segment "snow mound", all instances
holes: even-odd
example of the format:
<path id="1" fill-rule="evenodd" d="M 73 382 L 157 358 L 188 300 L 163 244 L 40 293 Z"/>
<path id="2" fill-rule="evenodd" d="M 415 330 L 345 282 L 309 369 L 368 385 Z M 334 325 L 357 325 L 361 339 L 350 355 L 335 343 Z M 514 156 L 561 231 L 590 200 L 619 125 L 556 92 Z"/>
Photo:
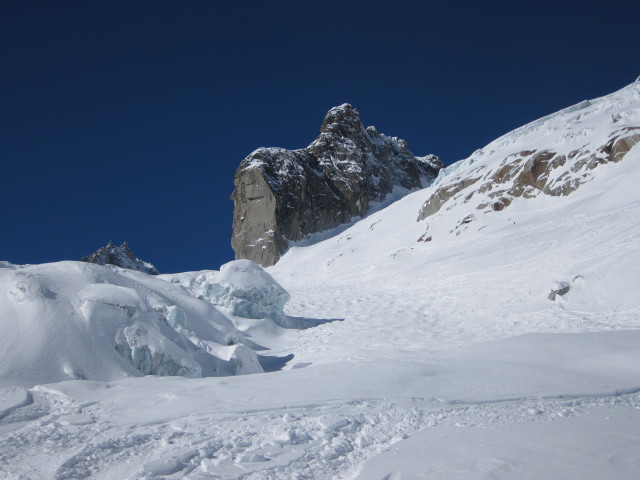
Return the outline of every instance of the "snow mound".
<path id="1" fill-rule="evenodd" d="M 173 283 L 179 283 L 189 294 L 223 308 L 233 315 L 240 317 L 252 319 L 270 319 L 277 325 L 287 328 L 290 326 L 287 318 L 283 310 L 285 305 L 290 299 L 289 293 L 273 279 L 273 277 L 254 262 L 249 260 L 236 260 L 221 266 L 220 271 L 210 271 L 192 272 L 159 276 Z"/>
<path id="2" fill-rule="evenodd" d="M 227 375 L 262 372 L 256 354 L 247 345 L 251 345 L 226 317 L 211 305 L 185 294 L 175 285 L 142 273 L 116 267 L 76 262 L 60 262 L 49 264 L 26 266 L 20 269 L 0 268 L 0 384 L 26 386 L 72 379 L 111 380 L 127 376 L 156 375 L 173 375 L 196 377 Z"/>

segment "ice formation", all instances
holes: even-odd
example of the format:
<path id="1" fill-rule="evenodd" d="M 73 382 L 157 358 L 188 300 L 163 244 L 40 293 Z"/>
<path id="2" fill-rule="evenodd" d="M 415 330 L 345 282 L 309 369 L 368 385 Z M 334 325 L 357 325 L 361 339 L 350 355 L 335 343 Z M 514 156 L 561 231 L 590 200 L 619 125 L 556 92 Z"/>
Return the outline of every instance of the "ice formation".
<path id="1" fill-rule="evenodd" d="M 236 316 L 253 319 L 271 319 L 275 324 L 287 328 L 289 324 L 283 309 L 290 297 L 286 290 L 275 281 L 272 276 L 254 262 L 250 260 L 236 260 L 221 266 L 220 271 L 204 271 L 162 276 L 160 277 L 181 285 L 192 294 L 226 310 Z"/>
<path id="2" fill-rule="evenodd" d="M 251 345 L 226 317 L 210 304 L 185 294 L 175 285 L 142 273 L 116 267 L 77 262 L 60 262 L 49 264 L 0 268 L 0 384 L 27 385 L 73 379 L 110 380 L 127 376 L 154 375 L 175 375 L 194 377 L 262 372 L 256 353 L 246 345 Z"/>

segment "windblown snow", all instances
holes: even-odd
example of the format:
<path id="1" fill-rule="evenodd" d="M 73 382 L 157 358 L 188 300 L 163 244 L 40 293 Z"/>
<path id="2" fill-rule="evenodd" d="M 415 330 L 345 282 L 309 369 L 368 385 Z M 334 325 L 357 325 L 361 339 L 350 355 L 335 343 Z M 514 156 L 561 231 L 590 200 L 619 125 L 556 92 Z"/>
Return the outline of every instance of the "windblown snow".
<path id="1" fill-rule="evenodd" d="M 637 294 L 640 257 L 640 147 L 631 145 L 621 161 L 597 163 L 578 187 L 568 195 L 513 196 L 507 209 L 478 208 L 487 198 L 472 186 L 447 200 L 438 211 L 417 222 L 418 213 L 438 188 L 463 180 L 471 169 L 497 170 L 508 156 L 525 149 L 551 149 L 568 157 L 579 146 L 593 153 L 621 127 L 640 127 L 640 84 L 633 84 L 611 95 L 572 107 L 511 132 L 453 167 L 434 186 L 409 195 L 327 239 L 311 245 L 295 246 L 267 271 L 248 261 L 232 262 L 219 270 L 152 276 L 115 267 L 70 262 L 25 266 L 0 262 L 0 474 L 1 478 L 377 479 L 636 479 L 640 470 L 640 298 Z M 573 142 L 565 153 L 557 146 Z"/>

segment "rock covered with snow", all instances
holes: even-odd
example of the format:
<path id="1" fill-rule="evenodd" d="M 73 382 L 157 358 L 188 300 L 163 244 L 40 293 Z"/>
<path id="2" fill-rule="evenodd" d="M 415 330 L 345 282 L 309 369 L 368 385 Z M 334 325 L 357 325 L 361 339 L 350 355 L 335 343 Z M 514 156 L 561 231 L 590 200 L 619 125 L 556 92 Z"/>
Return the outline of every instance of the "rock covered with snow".
<path id="1" fill-rule="evenodd" d="M 517 198 L 532 198 L 540 195 L 557 196 L 566 196 L 594 178 L 594 170 L 604 164 L 621 162 L 634 146 L 640 142 L 640 83 L 636 82 L 612 94 L 593 100 L 587 100 L 519 128 L 499 138 L 482 149 L 475 152 L 468 158 L 443 170 L 435 183 L 437 187 L 425 202 L 419 213 L 418 220 L 422 220 L 433 215 L 446 206 L 448 211 L 455 204 L 467 204 L 485 212 L 505 210 Z"/>
<path id="2" fill-rule="evenodd" d="M 234 211 L 232 245 L 236 253 L 236 258 L 252 260 L 264 266 L 273 265 L 293 242 L 300 240 L 311 234 L 334 228 L 368 212 L 372 202 L 382 201 L 397 187 L 410 191 L 429 185 L 443 165 L 435 155 L 416 157 L 409 150 L 406 141 L 378 133 L 374 127 L 364 127 L 360 120 L 358 111 L 348 103 L 329 110 L 322 124 L 320 134 L 308 147 L 296 151 L 279 148 L 259 148 L 241 162 L 235 174 L 233 195 Z"/>
<path id="3" fill-rule="evenodd" d="M 135 270 L 152 275 L 158 275 L 159 273 L 155 266 L 150 263 L 142 261 L 135 256 L 131 250 L 127 242 L 123 242 L 119 247 L 114 245 L 110 240 L 106 246 L 99 249 L 95 252 L 82 258 L 80 261 L 102 265 L 109 264 L 128 269 Z"/>
<path id="4" fill-rule="evenodd" d="M 228 318 L 210 304 L 184 293 L 179 287 L 159 278 L 130 270 L 79 262 L 59 262 L 48 264 L 0 269 L 0 385 L 31 385 L 72 379 L 111 380 L 127 376 L 162 375 L 193 377 L 217 376 L 263 372 L 252 345 Z"/>
<path id="5" fill-rule="evenodd" d="M 289 326 L 283 308 L 290 298 L 289 293 L 274 280 L 272 276 L 251 260 L 236 260 L 221 266 L 220 271 L 206 271 L 164 275 L 160 277 L 174 283 L 180 284 L 191 294 L 226 310 L 235 316 L 253 319 L 271 319 L 275 324 L 285 328 Z"/>

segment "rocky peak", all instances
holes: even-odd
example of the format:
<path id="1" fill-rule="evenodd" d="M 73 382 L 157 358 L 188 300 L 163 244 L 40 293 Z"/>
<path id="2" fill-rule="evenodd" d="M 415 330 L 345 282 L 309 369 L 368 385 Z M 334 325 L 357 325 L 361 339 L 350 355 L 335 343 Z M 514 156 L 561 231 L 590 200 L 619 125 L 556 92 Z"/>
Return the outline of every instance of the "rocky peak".
<path id="1" fill-rule="evenodd" d="M 152 264 L 143 261 L 139 259 L 134 255 L 127 242 L 123 242 L 119 247 L 109 241 L 107 245 L 99 249 L 95 252 L 82 258 L 81 261 L 103 265 L 111 264 L 123 268 L 140 271 L 152 275 L 159 275 L 158 271 Z"/>
<path id="2" fill-rule="evenodd" d="M 415 157 L 403 140 L 378 133 L 374 127 L 364 128 L 357 110 L 347 103 L 330 109 L 323 120 L 319 136 L 307 147 L 296 151 L 279 148 L 260 148 L 244 159 L 238 168 L 234 179 L 235 189 L 232 195 L 234 203 L 234 218 L 232 244 L 238 259 L 249 259 L 264 266 L 273 265 L 289 247 L 290 243 L 306 238 L 310 234 L 328 230 L 367 214 L 372 202 L 380 202 L 397 187 L 410 191 L 429 185 L 443 165 L 435 155 Z"/>
<path id="3" fill-rule="evenodd" d="M 335 135 L 342 137 L 351 137 L 361 135 L 364 129 L 360 119 L 358 110 L 353 107 L 350 104 L 346 103 L 329 110 L 325 117 L 321 126 L 320 132 Z"/>

